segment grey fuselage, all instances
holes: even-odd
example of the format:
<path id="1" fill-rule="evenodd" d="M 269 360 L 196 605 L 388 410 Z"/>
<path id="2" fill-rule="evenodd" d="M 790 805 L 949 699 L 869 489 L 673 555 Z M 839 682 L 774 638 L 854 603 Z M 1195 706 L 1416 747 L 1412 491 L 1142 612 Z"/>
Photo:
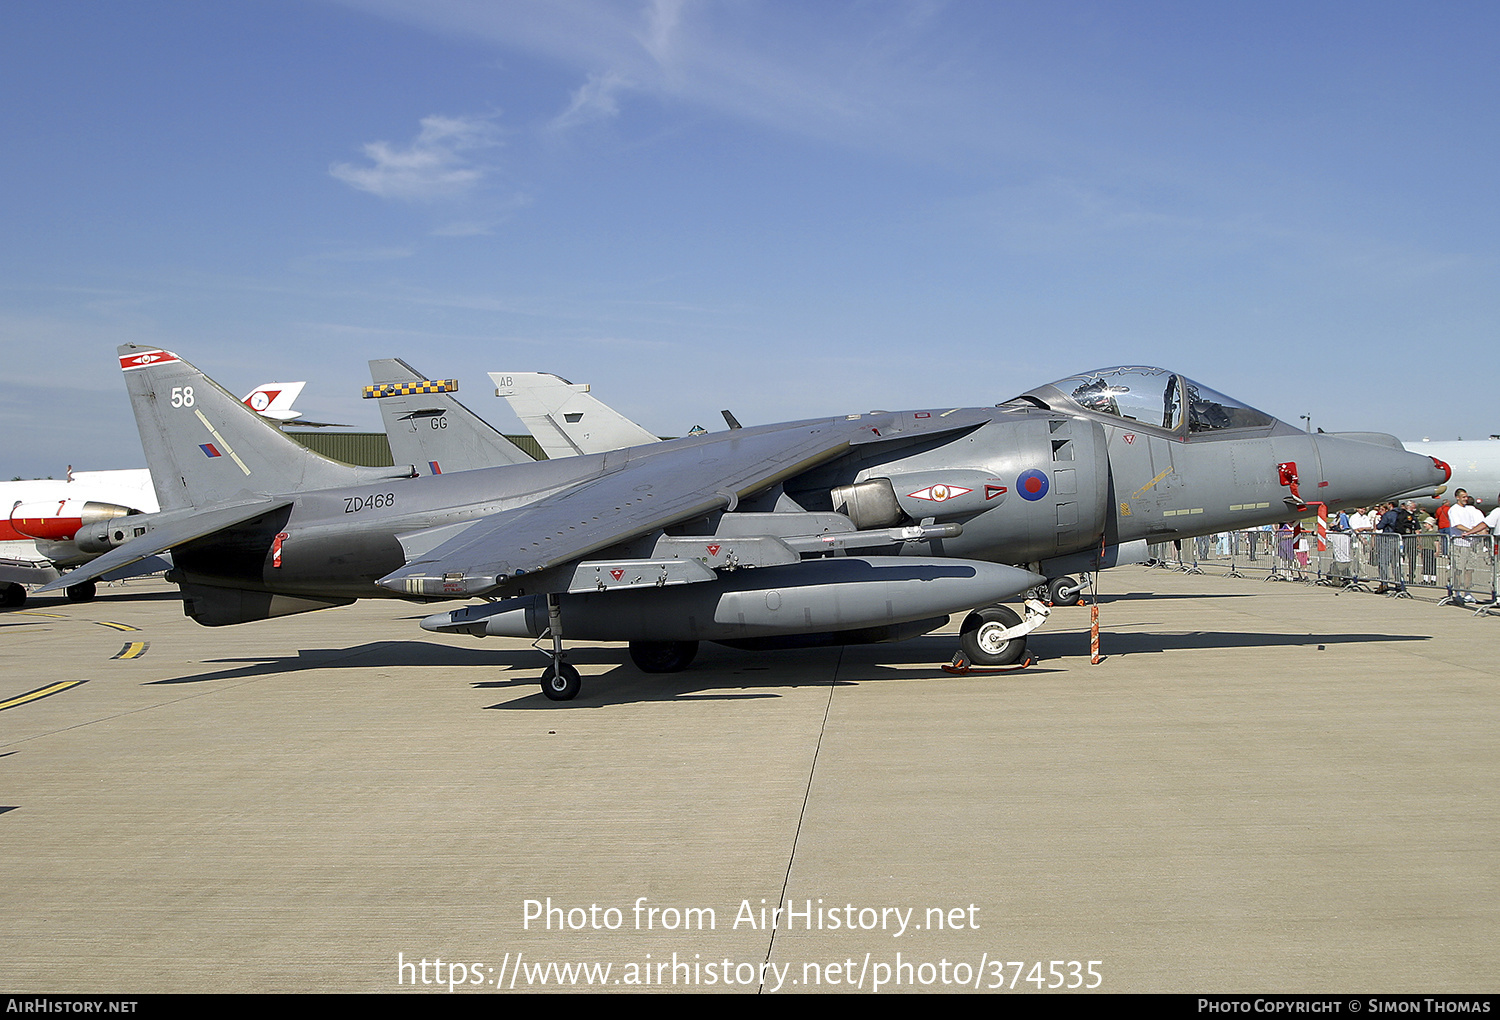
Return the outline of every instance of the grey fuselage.
<path id="1" fill-rule="evenodd" d="M 808 512 L 844 511 L 859 529 L 917 523 L 958 523 L 958 537 L 906 542 L 892 549 L 904 555 L 952 557 L 1015 564 L 1066 563 L 1068 557 L 1142 540 L 1156 541 L 1258 526 L 1299 516 L 1298 505 L 1320 502 L 1336 510 L 1442 482 L 1445 474 L 1430 459 L 1381 444 L 1307 433 L 1267 416 L 1254 425 L 1197 431 L 1159 426 L 1080 406 L 1051 386 L 997 407 L 856 415 L 814 423 L 849 438 L 848 448 L 764 492 L 735 493 L 742 509 L 771 509 L 770 500 L 787 499 Z M 486 518 L 645 459 L 658 459 L 666 476 L 690 464 L 695 473 L 732 454 L 735 438 L 808 427 L 802 422 L 697 436 L 602 454 L 290 494 L 292 505 L 176 549 L 177 576 L 186 583 L 334 600 L 397 596 L 376 582 L 406 564 L 409 554 L 397 536 Z M 544 577 L 515 578 L 492 594 L 501 597 L 546 589 Z M 719 514 L 667 527 L 667 534 L 712 534 Z M 601 552 L 616 555 L 638 548 L 646 535 Z M 868 492 L 884 497 L 884 504 L 848 497 Z"/>

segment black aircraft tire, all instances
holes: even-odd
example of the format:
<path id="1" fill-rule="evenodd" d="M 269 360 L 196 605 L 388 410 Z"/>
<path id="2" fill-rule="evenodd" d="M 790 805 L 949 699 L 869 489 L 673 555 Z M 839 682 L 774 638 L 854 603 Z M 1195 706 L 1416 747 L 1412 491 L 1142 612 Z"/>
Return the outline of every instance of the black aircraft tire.
<path id="1" fill-rule="evenodd" d="M 1049 580 L 1046 587 L 1047 591 L 1047 601 L 1054 606 L 1076 606 L 1082 603 L 1082 590 L 1077 581 L 1071 577 L 1061 577 Z M 1069 596 L 1065 598 L 1059 594 L 1063 589 L 1076 590 Z"/>
<path id="2" fill-rule="evenodd" d="M 695 658 L 699 645 L 697 641 L 632 641 L 628 647 L 633 662 L 642 672 L 656 674 L 677 672 L 687 668 Z"/>
<path id="3" fill-rule="evenodd" d="M 971 612 L 961 625 L 960 642 L 963 655 L 971 664 L 981 666 L 1001 666 L 1014 664 L 1024 657 L 1026 646 L 1025 636 L 1000 640 L 995 637 L 996 633 L 1021 624 L 1021 617 L 1007 606 L 995 605 Z"/>
<path id="4" fill-rule="evenodd" d="M 541 690 L 547 698 L 554 701 L 562 701 L 571 700 L 577 696 L 581 689 L 581 677 L 577 670 L 566 662 L 553 662 L 544 672 L 541 679 Z"/>
<path id="5" fill-rule="evenodd" d="M 4 585 L 0 590 L 0 607 L 11 608 L 24 605 L 27 597 L 26 589 L 20 584 L 12 582 Z"/>
<path id="6" fill-rule="evenodd" d="M 65 591 L 66 598 L 70 602 L 80 603 L 92 601 L 96 595 L 96 586 L 94 582 L 89 581 L 67 587 Z"/>

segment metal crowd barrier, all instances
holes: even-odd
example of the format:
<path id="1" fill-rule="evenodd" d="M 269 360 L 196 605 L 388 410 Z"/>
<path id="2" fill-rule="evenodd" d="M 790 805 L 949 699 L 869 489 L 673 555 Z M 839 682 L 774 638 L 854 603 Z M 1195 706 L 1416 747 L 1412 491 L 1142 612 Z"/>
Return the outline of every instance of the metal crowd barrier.
<path id="1" fill-rule="evenodd" d="M 1439 602 L 1471 606 L 1479 613 L 1500 615 L 1500 536 L 1482 535 L 1466 538 L 1430 531 L 1404 535 L 1369 532 L 1328 532 L 1321 541 L 1312 529 L 1299 532 L 1286 527 L 1229 532 L 1180 541 L 1180 552 L 1172 542 L 1149 546 L 1149 563 L 1157 567 L 1201 574 L 1208 568 L 1223 568 L 1224 576 L 1259 577 L 1266 581 L 1304 582 L 1349 590 L 1374 592 L 1394 597 L 1422 596 Z"/>

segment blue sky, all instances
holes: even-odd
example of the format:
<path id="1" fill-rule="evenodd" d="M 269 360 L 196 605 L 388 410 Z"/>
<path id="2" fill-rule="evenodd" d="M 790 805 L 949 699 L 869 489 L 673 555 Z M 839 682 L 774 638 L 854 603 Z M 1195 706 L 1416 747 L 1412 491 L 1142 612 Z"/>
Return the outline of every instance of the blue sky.
<path id="1" fill-rule="evenodd" d="M 237 3 L 51 0 L 6 4 L 0 16 L 0 343 L 3 347 L 4 478 L 144 464 L 113 351 L 125 341 L 171 348 L 237 393 L 270 379 L 309 379 L 299 407 L 314 417 L 378 429 L 378 414 L 357 396 L 370 358 L 400 356 L 430 375 L 461 379 L 461 398 L 505 430 L 519 427 L 488 387 L 488 370 L 542 370 L 566 376 L 662 435 L 720 425 L 723 406 L 747 424 L 878 408 L 990 404 L 1077 370 L 1123 363 L 1165 364 L 1294 423 L 1448 440 L 1500 432 L 1492 397 L 1500 301 L 1496 166 L 1499 5 L 1480 3 L 925 2 L 765 0 L 261 0 Z"/>

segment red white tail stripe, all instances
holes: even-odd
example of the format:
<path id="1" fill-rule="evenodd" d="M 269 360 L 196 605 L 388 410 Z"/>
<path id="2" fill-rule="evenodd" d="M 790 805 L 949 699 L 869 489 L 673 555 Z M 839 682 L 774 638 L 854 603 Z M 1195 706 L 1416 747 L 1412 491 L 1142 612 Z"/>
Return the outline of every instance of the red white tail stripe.
<path id="1" fill-rule="evenodd" d="M 129 356 L 119 357 L 121 370 L 127 370 L 144 367 L 154 364 L 179 361 L 180 359 L 173 353 L 163 350 L 153 350 Z"/>

